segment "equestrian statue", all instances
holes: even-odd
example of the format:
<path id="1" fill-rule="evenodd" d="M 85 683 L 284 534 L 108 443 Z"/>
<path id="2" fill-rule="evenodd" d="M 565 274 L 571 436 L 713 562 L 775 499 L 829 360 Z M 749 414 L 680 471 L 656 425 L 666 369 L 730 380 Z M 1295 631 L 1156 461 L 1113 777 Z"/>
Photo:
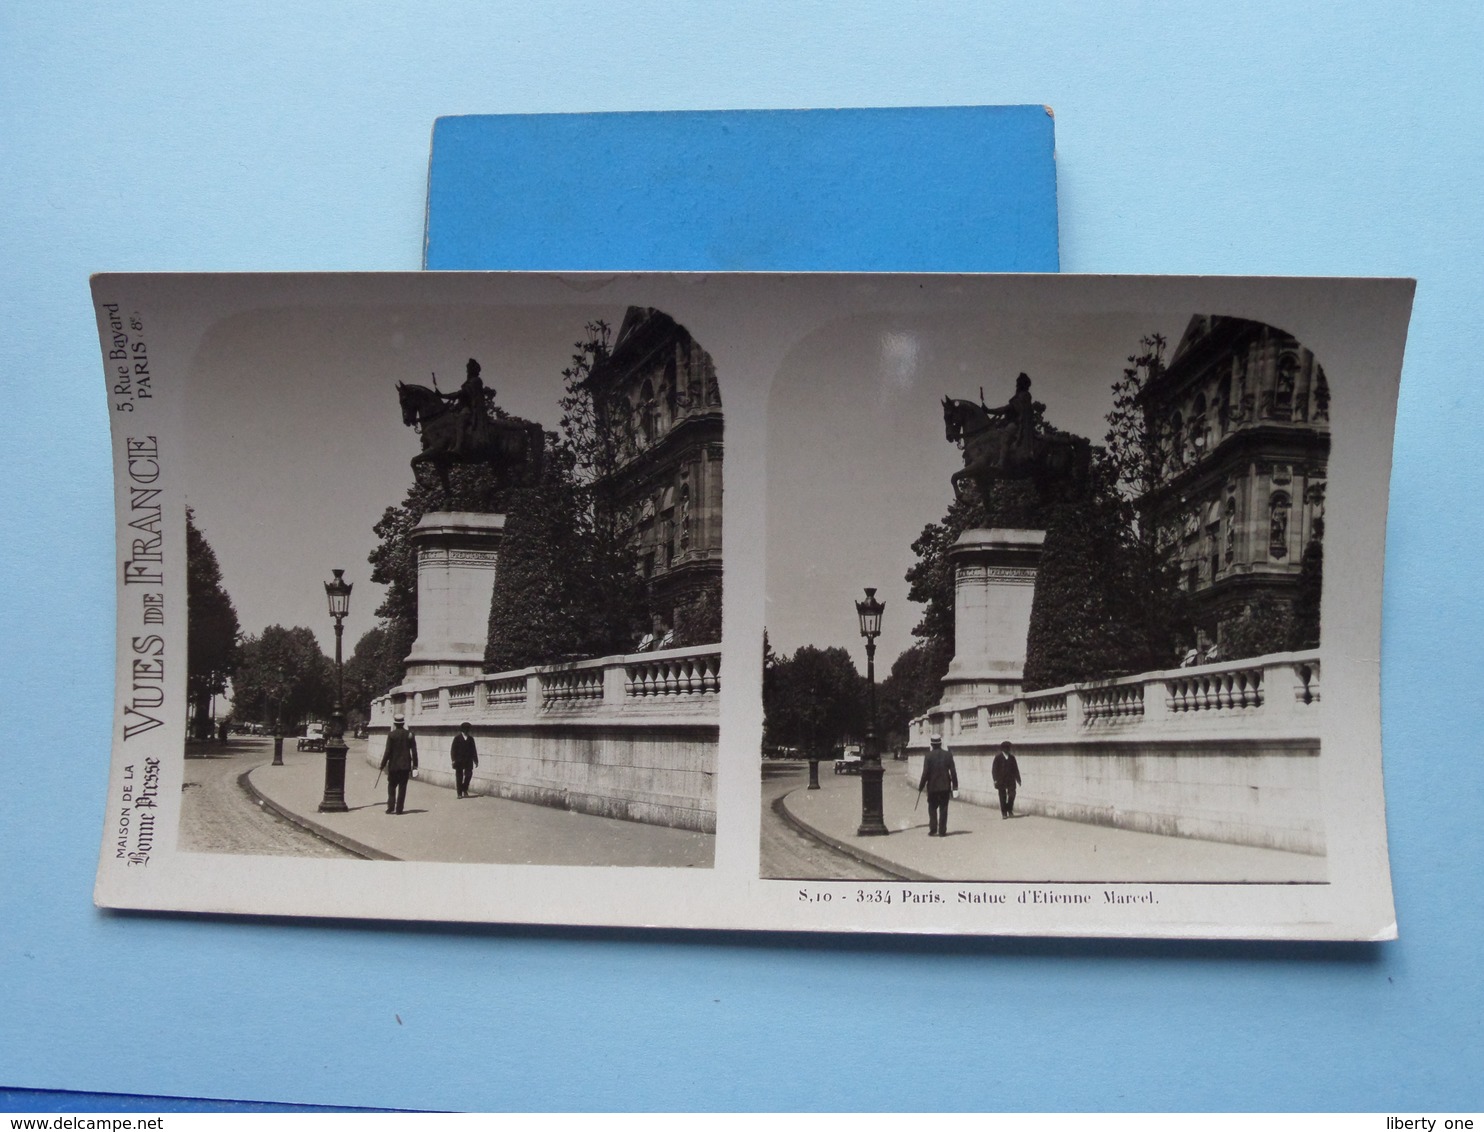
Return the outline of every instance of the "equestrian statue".
<path id="1" fill-rule="evenodd" d="M 455 393 L 443 393 L 436 388 L 436 374 L 433 388 L 398 382 L 397 387 L 404 425 L 415 428 L 420 434 L 423 450 L 410 461 L 415 478 L 421 466 L 430 465 L 436 472 L 446 495 L 451 494 L 448 472 L 452 465 L 487 465 L 499 472 L 526 476 L 528 483 L 539 481 L 544 453 L 544 434 L 538 423 L 493 417 L 489 409 L 496 391 L 486 389 L 480 377 L 480 364 L 472 358 L 467 361 L 465 381 Z"/>
<path id="2" fill-rule="evenodd" d="M 993 409 L 981 403 L 943 397 L 943 408 L 946 439 L 962 447 L 964 466 L 950 477 L 956 499 L 963 499 L 963 481 L 966 477 L 978 487 L 981 498 L 987 498 L 990 485 L 999 480 L 1032 480 L 1042 493 L 1056 485 L 1070 485 L 1075 491 L 1085 483 L 1091 460 L 1091 445 L 1087 439 L 1055 430 L 1037 432 L 1029 377 L 1023 372 L 1017 378 L 1015 394 L 1006 405 Z"/>

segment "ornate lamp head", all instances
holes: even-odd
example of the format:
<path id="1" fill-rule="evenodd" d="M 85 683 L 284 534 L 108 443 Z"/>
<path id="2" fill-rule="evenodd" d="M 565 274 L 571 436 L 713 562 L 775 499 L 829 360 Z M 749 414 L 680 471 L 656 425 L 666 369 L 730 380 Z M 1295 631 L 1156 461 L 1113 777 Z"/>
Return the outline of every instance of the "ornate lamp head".
<path id="1" fill-rule="evenodd" d="M 333 569 L 334 581 L 325 582 L 324 586 L 331 616 L 337 618 L 342 618 L 348 614 L 350 596 L 352 589 L 352 584 L 344 581 L 342 569 Z"/>

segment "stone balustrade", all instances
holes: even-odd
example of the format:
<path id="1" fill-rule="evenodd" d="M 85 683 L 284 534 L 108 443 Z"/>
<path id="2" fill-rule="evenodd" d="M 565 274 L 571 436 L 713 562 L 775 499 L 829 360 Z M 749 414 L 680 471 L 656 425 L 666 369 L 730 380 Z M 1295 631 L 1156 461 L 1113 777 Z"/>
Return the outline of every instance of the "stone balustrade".
<path id="1" fill-rule="evenodd" d="M 931 734 L 940 733 L 955 755 L 963 798 L 985 805 L 998 805 L 988 766 L 1003 740 L 1011 740 L 1024 778 L 1016 810 L 1160 833 L 1182 835 L 1314 853 L 1324 853 L 1323 807 L 1319 787 L 1321 661 L 1318 649 L 1150 673 L 982 700 L 948 700 L 911 722 L 909 773 L 916 773 Z"/>
<path id="2" fill-rule="evenodd" d="M 993 742 L 1115 735 L 1130 741 L 1220 731 L 1235 738 L 1248 733 L 1318 737 L 1321 663 L 1317 649 L 1186 668 L 1151 672 L 1102 682 L 1073 685 L 1000 698 L 981 703 L 947 701 L 912 722 L 911 747 L 926 747 L 929 735 L 937 731 L 949 739 L 966 731 L 993 732 Z"/>
<path id="3" fill-rule="evenodd" d="M 448 748 L 462 723 L 470 723 L 481 757 L 471 789 L 475 792 L 650 823 L 714 832 L 716 813 L 714 783 L 719 721 L 720 647 L 714 645 L 604 658 L 490 674 L 415 677 L 372 702 L 367 759 L 378 763 L 395 714 L 404 714 L 418 741 L 422 778 L 440 785 L 453 784 Z"/>

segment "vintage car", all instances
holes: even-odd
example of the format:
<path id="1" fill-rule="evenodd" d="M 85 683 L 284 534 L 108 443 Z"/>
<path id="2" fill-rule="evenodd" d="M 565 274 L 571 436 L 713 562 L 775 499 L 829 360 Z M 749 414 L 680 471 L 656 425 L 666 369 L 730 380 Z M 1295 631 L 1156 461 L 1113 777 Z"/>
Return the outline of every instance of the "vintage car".
<path id="1" fill-rule="evenodd" d="M 304 735 L 297 740 L 297 751 L 323 751 L 325 747 L 325 732 L 323 723 L 311 723 L 306 726 Z"/>
<path id="2" fill-rule="evenodd" d="M 844 746 L 834 764 L 834 773 L 839 774 L 859 774 L 863 763 L 863 748 L 857 744 Z"/>

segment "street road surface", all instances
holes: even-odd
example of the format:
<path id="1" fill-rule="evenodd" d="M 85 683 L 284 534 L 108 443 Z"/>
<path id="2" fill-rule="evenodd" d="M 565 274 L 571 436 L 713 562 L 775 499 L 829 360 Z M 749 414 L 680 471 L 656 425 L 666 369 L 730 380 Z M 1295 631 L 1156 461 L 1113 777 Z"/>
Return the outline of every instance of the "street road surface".
<path id="1" fill-rule="evenodd" d="M 785 762 L 765 760 L 762 765 L 760 876 L 765 879 L 803 879 L 896 880 L 893 875 L 841 853 L 804 834 L 777 812 L 774 803 L 790 791 L 808 786 L 808 762 Z M 833 774 L 832 763 L 821 762 L 821 775 Z"/>
<path id="2" fill-rule="evenodd" d="M 185 765 L 178 847 L 180 851 L 304 857 L 355 858 L 353 854 L 319 838 L 263 808 L 238 784 L 239 775 L 272 759 L 272 739 L 233 737 L 228 745 L 189 743 Z M 293 737 L 284 741 L 292 751 Z"/>

